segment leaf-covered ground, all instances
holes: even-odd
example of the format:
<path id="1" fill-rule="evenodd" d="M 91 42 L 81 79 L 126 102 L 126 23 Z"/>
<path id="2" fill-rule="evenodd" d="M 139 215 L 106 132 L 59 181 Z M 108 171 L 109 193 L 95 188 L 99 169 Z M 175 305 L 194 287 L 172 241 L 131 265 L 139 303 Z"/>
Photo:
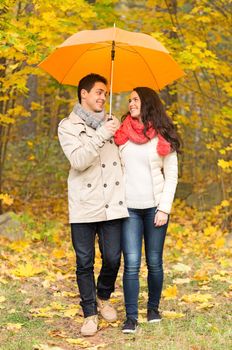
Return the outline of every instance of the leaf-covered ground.
<path id="1" fill-rule="evenodd" d="M 112 301 L 118 309 L 119 321 L 109 324 L 100 318 L 100 330 L 94 337 L 84 338 L 80 335 L 80 326 L 82 322 L 82 313 L 79 303 L 79 297 L 75 279 L 75 258 L 71 245 L 68 226 L 60 224 L 56 227 L 34 222 L 24 218 L 27 236 L 23 241 L 12 242 L 1 237 L 0 272 L 0 314 L 0 350 L 33 350 L 110 349 L 134 349 L 197 350 L 228 350 L 232 344 L 231 323 L 232 274 L 231 269 L 231 242 L 225 230 L 221 229 L 223 221 L 218 221 L 217 217 L 222 217 L 227 209 L 227 202 L 208 213 L 199 213 L 185 206 L 181 203 L 177 203 L 172 218 L 165 246 L 164 266 L 165 270 L 165 281 L 161 304 L 163 320 L 160 324 L 146 324 L 146 303 L 147 299 L 146 278 L 147 273 L 144 260 L 141 269 L 139 330 L 136 335 L 122 335 L 120 328 L 125 315 L 123 303 L 122 284 L 122 266 L 117 281 L 116 290 L 112 297 Z M 96 244 L 97 253 L 95 269 L 96 275 L 100 268 L 100 255 Z"/>

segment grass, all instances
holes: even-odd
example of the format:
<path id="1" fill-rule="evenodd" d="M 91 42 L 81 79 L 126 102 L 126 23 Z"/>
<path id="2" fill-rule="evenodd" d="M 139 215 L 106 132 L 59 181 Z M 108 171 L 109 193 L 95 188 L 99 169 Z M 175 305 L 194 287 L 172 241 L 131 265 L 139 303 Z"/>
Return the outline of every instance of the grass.
<path id="1" fill-rule="evenodd" d="M 146 269 L 144 259 L 141 268 L 139 310 L 139 329 L 135 335 L 124 335 L 121 331 L 121 325 L 125 317 L 122 290 L 122 266 L 117 280 L 116 291 L 112 301 L 118 309 L 119 322 L 114 324 L 110 325 L 100 319 L 100 331 L 93 337 L 85 339 L 80 335 L 80 326 L 82 322 L 82 313 L 80 308 L 75 279 L 75 259 L 69 238 L 69 233 L 63 232 L 64 236 L 56 238 L 53 243 L 43 242 L 11 243 L 0 239 L 2 246 L 0 257 L 0 312 L 0 350 L 76 350 L 84 348 L 94 350 L 102 349 L 115 350 L 226 350 L 232 349 L 232 312 L 231 308 L 232 284 L 230 268 L 231 252 L 230 247 L 215 249 L 213 236 L 205 256 L 206 246 L 204 240 L 201 246 L 203 253 L 199 253 L 198 246 L 192 245 L 192 234 L 180 236 L 179 230 L 173 237 L 169 236 L 165 249 L 165 276 L 164 289 L 175 284 L 174 280 L 189 278 L 189 283 L 177 284 L 177 294 L 170 298 L 162 297 L 160 307 L 162 311 L 172 311 L 185 314 L 183 318 L 169 319 L 164 317 L 160 324 L 149 324 L 145 323 L 147 295 Z M 181 298 L 185 295 L 198 295 L 210 294 L 212 298 L 207 303 L 195 302 L 184 302 Z M 18 266 L 29 262 L 35 269 L 31 277 L 23 277 L 23 269 L 20 276 L 14 273 Z M 96 276 L 100 269 L 100 253 L 96 249 L 96 261 L 95 266 Z M 174 268 L 176 263 L 185 264 L 189 271 L 179 271 Z M 175 241 L 182 239 L 185 243 L 185 248 L 175 248 Z M 80 343 L 75 345 L 68 342 L 69 338 Z M 41 267 L 41 273 L 36 273 L 36 267 Z M 20 329 L 15 328 L 18 324 L 22 325 Z M 200 244 L 198 239 L 194 244 Z"/>
<path id="2" fill-rule="evenodd" d="M 105 349 L 114 350 L 125 350 L 129 349 L 138 350 L 150 350 L 154 349 L 171 350 L 228 350 L 232 341 L 231 322 L 231 313 L 229 300 L 223 299 L 222 294 L 225 289 L 225 283 L 217 281 L 210 283 L 217 302 L 216 306 L 206 310 L 196 310 L 195 305 L 189 304 L 183 304 L 177 300 L 162 300 L 161 307 L 164 310 L 173 310 L 185 313 L 185 317 L 173 320 L 167 319 L 163 319 L 161 323 L 157 324 L 148 324 L 144 322 L 140 323 L 138 332 L 134 335 L 125 335 L 120 332 L 120 325 L 118 328 L 106 327 L 99 331 L 98 335 L 87 340 L 91 345 L 86 349 L 93 347 L 98 344 L 105 344 Z M 26 279 L 24 286 L 18 281 L 12 281 L 5 285 L 0 283 L 1 289 L 0 294 L 6 298 L 4 305 L 4 309 L 1 310 L 0 322 L 2 329 L 0 340 L 0 350 L 26 350 L 39 349 L 38 344 L 50 344 L 50 350 L 54 344 L 62 349 L 81 349 L 84 347 L 75 346 L 68 344 L 61 338 L 53 338 L 49 337 L 48 332 L 55 329 L 69 331 L 68 336 L 72 338 L 80 337 L 77 330 L 79 326 L 74 327 L 72 319 L 56 317 L 52 319 L 40 318 L 33 318 L 30 313 L 30 298 L 33 298 L 33 307 L 38 306 L 44 306 L 54 301 L 54 296 L 48 293 L 43 289 L 32 279 Z M 190 293 L 197 289 L 196 282 L 182 286 L 181 294 Z M 124 312 L 121 299 L 116 300 L 119 307 L 119 319 L 124 320 Z M 7 325 L 13 323 L 20 323 L 23 327 L 17 331 L 7 329 Z M 145 310 L 146 304 L 144 299 L 140 297 L 140 310 Z M 140 317 L 144 318 L 145 314 L 140 313 Z M 145 284 L 143 279 L 142 285 Z"/>
<path id="3" fill-rule="evenodd" d="M 47 338 L 46 335 L 46 329 L 47 327 L 44 321 L 39 319 L 33 319 L 29 316 L 29 312 L 30 306 L 26 304 L 27 300 L 26 296 L 20 292 L 21 286 L 19 282 L 13 282 L 6 285 L 0 284 L 0 290 L 1 296 L 5 296 L 6 300 L 4 304 L 5 308 L 1 310 L 0 319 L 0 324 L 2 328 L 0 339 L 0 350 L 31 350 L 35 344 Z M 19 331 L 9 330 L 5 328 L 10 324 L 21 324 L 22 327 Z"/>

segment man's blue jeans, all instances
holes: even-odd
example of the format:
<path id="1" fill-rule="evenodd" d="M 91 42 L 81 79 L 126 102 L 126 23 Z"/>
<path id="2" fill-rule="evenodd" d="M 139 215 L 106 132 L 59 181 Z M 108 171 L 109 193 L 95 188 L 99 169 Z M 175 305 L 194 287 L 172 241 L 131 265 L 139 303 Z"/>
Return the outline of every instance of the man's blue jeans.
<path id="1" fill-rule="evenodd" d="M 72 223 L 71 226 L 72 241 L 76 256 L 77 269 L 76 270 L 77 282 L 79 289 L 81 299 L 80 303 L 85 317 L 97 314 L 96 293 L 97 288 L 97 296 L 103 300 L 108 300 L 115 287 L 115 283 L 117 276 L 118 270 L 120 266 L 121 248 L 120 237 L 121 239 L 121 219 L 113 220 L 92 223 Z M 102 261 L 102 266 L 97 281 L 97 287 L 95 284 L 94 271 L 95 249 L 95 239 L 96 233 L 98 236 L 98 240 Z"/>
<path id="2" fill-rule="evenodd" d="M 159 306 L 163 282 L 163 263 L 162 259 L 164 243 L 168 224 L 158 227 L 154 226 L 154 219 L 156 208 L 140 209 L 133 209 L 129 208 L 129 218 L 123 219 L 122 228 L 122 247 L 124 259 L 124 264 L 123 285 L 126 310 L 127 317 L 138 318 L 138 307 L 139 285 L 139 274 L 141 261 L 142 243 L 144 237 L 146 261 L 148 270 L 148 300 L 147 309 L 153 309 Z"/>

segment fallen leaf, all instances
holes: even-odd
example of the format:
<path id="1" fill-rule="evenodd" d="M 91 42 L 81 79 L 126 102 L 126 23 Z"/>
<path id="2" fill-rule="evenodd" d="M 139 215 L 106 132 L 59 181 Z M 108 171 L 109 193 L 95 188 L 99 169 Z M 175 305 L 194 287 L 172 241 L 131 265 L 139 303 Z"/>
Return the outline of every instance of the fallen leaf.
<path id="1" fill-rule="evenodd" d="M 81 338 L 67 338 L 66 340 L 69 344 L 73 344 L 78 345 L 84 348 L 86 348 L 90 346 L 91 344 L 87 341 Z"/>
<path id="2" fill-rule="evenodd" d="M 55 346 L 52 346 L 44 344 L 38 344 L 40 345 L 35 345 L 33 348 L 33 350 L 64 350 L 63 348 Z"/>
<path id="3" fill-rule="evenodd" d="M 173 269 L 176 271 L 180 272 L 187 273 L 191 271 L 191 267 L 182 263 L 178 263 L 175 265 L 173 265 Z"/>
<path id="4" fill-rule="evenodd" d="M 31 277 L 36 275 L 39 274 L 45 270 L 38 267 L 33 266 L 30 262 L 25 263 L 27 264 L 21 264 L 14 270 L 12 272 L 15 276 L 20 277 Z"/>
<path id="5" fill-rule="evenodd" d="M 212 308 L 216 305 L 212 303 L 208 303 L 206 302 L 204 303 L 203 303 L 198 306 L 196 306 L 196 310 L 207 309 Z"/>
<path id="6" fill-rule="evenodd" d="M 65 316 L 63 317 L 69 317 L 71 318 L 77 315 L 79 311 L 79 308 L 73 308 L 69 309 L 65 311 L 64 311 L 63 315 Z"/>
<path id="7" fill-rule="evenodd" d="M 45 280 L 42 282 L 42 286 L 46 289 L 50 287 L 50 281 L 49 280 Z"/>
<path id="8" fill-rule="evenodd" d="M 21 329 L 23 325 L 24 324 L 18 323 L 7 323 L 6 325 L 6 329 L 12 331 L 17 331 Z"/>
<path id="9" fill-rule="evenodd" d="M 52 257 L 53 256 L 57 259 L 61 259 L 67 256 L 66 255 L 66 254 L 64 250 L 60 249 L 54 249 L 52 253 Z"/>
<path id="10" fill-rule="evenodd" d="M 58 330 L 53 330 L 48 333 L 48 335 L 52 337 L 65 338 L 67 338 L 68 337 L 66 333 L 64 331 Z"/>
<path id="11" fill-rule="evenodd" d="M 189 303 L 193 303 L 198 302 L 203 303 L 207 302 L 212 299 L 212 295 L 208 294 L 202 294 L 194 293 L 196 294 L 183 295 L 181 299 L 183 301 Z"/>
<path id="12" fill-rule="evenodd" d="M 208 281 L 209 279 L 208 275 L 206 271 L 197 271 L 194 275 L 193 279 L 197 281 Z"/>
<path id="13" fill-rule="evenodd" d="M 210 287 L 206 285 L 202 285 L 199 289 L 204 291 L 211 290 L 212 290 L 212 287 Z"/>
<path id="14" fill-rule="evenodd" d="M 10 314 L 13 314 L 17 311 L 15 309 L 11 309 L 7 312 Z"/>
<path id="15" fill-rule="evenodd" d="M 169 319 L 173 319 L 185 317 L 185 314 L 181 313 L 179 313 L 172 311 L 162 311 L 162 316 L 165 318 Z"/>
<path id="16" fill-rule="evenodd" d="M 50 305 L 50 307 L 54 310 L 64 310 L 65 307 L 63 307 L 65 306 L 57 302 L 52 302 Z"/>
<path id="17" fill-rule="evenodd" d="M 108 345 L 103 343 L 101 344 L 99 344 L 92 347 L 88 347 L 88 350 L 97 350 L 101 348 L 104 348 Z"/>
<path id="18" fill-rule="evenodd" d="M 70 292 L 65 291 L 61 292 L 61 294 L 63 297 L 67 297 L 76 298 L 77 297 L 77 293 L 73 292 Z"/>
<path id="19" fill-rule="evenodd" d="M 23 241 L 17 241 L 12 243 L 8 246 L 13 250 L 19 252 L 21 252 L 26 249 L 29 245 L 29 242 Z"/>
<path id="20" fill-rule="evenodd" d="M 2 277 L 0 277 L 0 283 L 4 284 L 5 286 L 8 282 L 8 281 Z"/>
<path id="21" fill-rule="evenodd" d="M 190 278 L 177 278 L 173 280 L 173 283 L 176 284 L 186 284 L 190 283 L 191 279 L 190 281 Z"/>
<path id="22" fill-rule="evenodd" d="M 176 299 L 177 295 L 178 292 L 177 287 L 176 285 L 172 286 L 168 286 L 162 293 L 162 294 L 166 300 L 172 299 Z"/>

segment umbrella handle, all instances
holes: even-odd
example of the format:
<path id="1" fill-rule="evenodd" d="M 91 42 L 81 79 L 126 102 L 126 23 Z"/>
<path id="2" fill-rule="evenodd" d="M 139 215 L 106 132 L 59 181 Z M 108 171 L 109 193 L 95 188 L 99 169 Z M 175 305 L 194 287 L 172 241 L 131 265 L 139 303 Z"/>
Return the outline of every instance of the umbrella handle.
<path id="1" fill-rule="evenodd" d="M 110 109 L 109 116 L 108 120 L 112 120 L 112 97 L 113 81 L 114 66 L 115 52 L 115 41 L 112 41 L 111 59 L 111 73 L 110 90 Z"/>

